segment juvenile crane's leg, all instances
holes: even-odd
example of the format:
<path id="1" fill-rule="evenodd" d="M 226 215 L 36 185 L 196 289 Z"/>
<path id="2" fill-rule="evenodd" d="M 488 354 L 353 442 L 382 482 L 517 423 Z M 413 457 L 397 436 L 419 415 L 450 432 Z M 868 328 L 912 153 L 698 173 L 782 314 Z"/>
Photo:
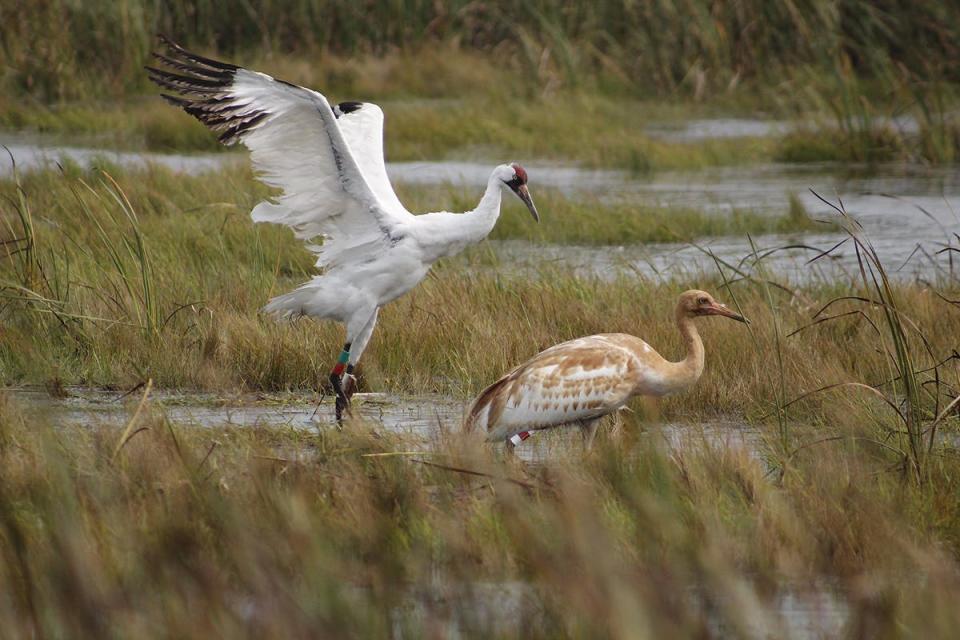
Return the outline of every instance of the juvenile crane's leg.
<path id="1" fill-rule="evenodd" d="M 353 341 L 346 368 L 342 388 L 345 396 L 348 402 L 357 390 L 357 382 L 353 372 L 372 335 L 377 320 L 379 308 L 376 308 L 358 335 Z"/>
<path id="2" fill-rule="evenodd" d="M 531 433 L 530 431 L 523 431 L 513 435 L 506 439 L 505 443 L 506 443 L 505 451 L 511 455 L 515 453 L 515 448 L 526 439 L 530 437 Z"/>
<path id="3" fill-rule="evenodd" d="M 600 418 L 593 418 L 595 419 L 583 420 L 579 422 L 583 438 L 585 451 L 590 451 L 592 447 L 593 443 L 600 420 Z"/>

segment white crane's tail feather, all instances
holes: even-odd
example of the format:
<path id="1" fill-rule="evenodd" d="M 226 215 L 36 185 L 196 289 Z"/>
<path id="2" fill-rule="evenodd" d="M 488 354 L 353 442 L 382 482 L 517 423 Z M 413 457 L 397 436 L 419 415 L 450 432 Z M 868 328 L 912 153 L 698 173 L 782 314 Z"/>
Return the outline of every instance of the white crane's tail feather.
<path id="1" fill-rule="evenodd" d="M 294 319 L 305 315 L 323 317 L 327 316 L 318 295 L 319 288 L 315 282 L 309 282 L 288 293 L 273 298 L 263 307 L 262 312 L 284 319 Z"/>
<path id="2" fill-rule="evenodd" d="M 263 223 L 286 224 L 292 225 L 297 222 L 293 220 L 294 214 L 289 208 L 266 201 L 263 201 L 256 205 L 250 214 L 252 219 L 255 223 Z"/>
<path id="3" fill-rule="evenodd" d="M 336 320 L 343 322 L 348 318 L 351 308 L 344 305 L 345 296 L 343 287 L 338 286 L 338 282 L 330 282 L 328 277 L 317 276 L 290 292 L 273 298 L 269 301 L 262 311 L 285 319 L 293 319 L 303 316 Z"/>

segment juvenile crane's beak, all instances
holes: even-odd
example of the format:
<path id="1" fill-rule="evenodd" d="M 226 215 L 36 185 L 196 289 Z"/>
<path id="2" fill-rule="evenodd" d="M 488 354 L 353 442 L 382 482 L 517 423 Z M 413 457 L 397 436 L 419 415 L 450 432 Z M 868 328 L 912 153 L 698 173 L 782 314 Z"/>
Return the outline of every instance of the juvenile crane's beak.
<path id="1" fill-rule="evenodd" d="M 728 309 L 726 305 L 718 303 L 714 303 L 704 309 L 708 315 L 717 315 L 730 318 L 744 323 L 749 324 L 749 320 L 742 316 Z"/>
<path id="2" fill-rule="evenodd" d="M 521 184 L 514 188 L 513 189 L 514 193 L 522 200 L 529 210 L 535 221 L 539 223 L 540 219 L 538 212 L 535 206 L 526 184 Z"/>

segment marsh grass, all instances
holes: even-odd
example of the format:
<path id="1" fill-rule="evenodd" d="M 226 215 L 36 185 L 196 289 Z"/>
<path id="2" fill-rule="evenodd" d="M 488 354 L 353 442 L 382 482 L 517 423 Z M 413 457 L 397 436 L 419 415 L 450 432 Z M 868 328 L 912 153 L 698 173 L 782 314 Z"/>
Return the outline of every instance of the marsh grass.
<path id="1" fill-rule="evenodd" d="M 956 546 L 958 542 L 956 459 L 941 459 L 933 468 L 929 492 L 911 489 L 851 448 L 798 456 L 794 469 L 779 486 L 764 480 L 764 467 L 741 450 L 691 441 L 681 449 L 667 450 L 630 418 L 619 439 L 603 435 L 591 456 L 572 451 L 534 466 L 499 459 L 491 450 L 460 434 L 439 437 L 431 454 L 394 456 L 412 445 L 369 422 L 310 433 L 280 428 L 187 428 L 171 423 L 148 403 L 127 440 L 118 428 L 55 425 L 4 396 L 0 412 L 0 575 L 0 615 L 16 637 L 73 633 L 103 637 L 151 637 L 173 633 L 180 637 L 287 637 L 458 634 L 468 637 L 666 636 L 787 635 L 789 626 L 777 608 L 784 592 L 803 602 L 806 592 L 838 598 L 847 614 L 844 635 L 893 632 L 922 636 L 943 634 L 957 623 Z"/>
<path id="2" fill-rule="evenodd" d="M 20 227 L 28 210 L 33 242 L 8 242 L 2 269 L 5 284 L 0 359 L 3 383 L 78 384 L 130 388 L 149 379 L 166 388 L 281 390 L 315 388 L 342 341 L 341 328 L 334 324 L 309 320 L 281 324 L 258 313 L 268 299 L 311 277 L 312 256 L 282 228 L 251 225 L 247 212 L 266 194 L 243 169 L 189 179 L 160 169 L 116 173 L 116 184 L 99 171 L 66 173 L 36 172 L 5 184 L 4 225 L 12 241 L 25 235 Z M 439 264 L 421 286 L 386 308 L 362 367 L 364 384 L 376 390 L 436 392 L 467 396 L 501 375 L 510 363 L 520 362 L 553 343 L 591 333 L 619 331 L 639 334 L 671 359 L 682 356 L 681 342 L 670 320 L 677 293 L 690 287 L 706 288 L 729 300 L 732 296 L 755 322 L 753 333 L 723 320 L 702 323 L 709 356 L 708 374 L 692 392 L 661 403 L 664 415 L 764 414 L 774 383 L 770 375 L 774 316 L 786 330 L 808 324 L 810 315 L 845 289 L 846 283 L 813 284 L 797 291 L 789 287 L 764 290 L 763 279 L 690 274 L 665 281 L 622 275 L 611 280 L 579 276 L 567 269 L 544 265 L 537 274 L 511 274 L 508 264 L 472 264 L 471 256 Z M 874 348 L 875 336 L 869 325 L 847 317 L 832 332 L 822 328 L 813 339 L 783 340 L 784 388 L 801 391 L 848 380 L 881 381 L 890 376 L 888 362 Z M 918 285 L 892 285 L 929 337 L 932 352 L 946 357 L 954 349 L 960 313 L 937 294 L 956 299 L 956 283 L 947 282 L 938 290 Z M 586 215 L 594 226 L 618 225 L 628 211 L 587 206 L 581 210 L 545 194 L 544 200 L 557 208 L 558 240 L 568 239 L 582 223 L 571 220 Z M 859 405 L 811 398 L 795 407 L 793 419 L 830 420 Z M 44 298 L 42 305 L 23 291 L 23 246 L 30 246 L 37 267 L 53 284 L 27 287 Z M 678 237 L 697 234 L 696 226 L 664 214 L 664 224 Z M 521 209 L 504 213 L 504 222 L 528 229 L 534 227 Z M 618 242 L 655 239 L 640 235 L 618 238 Z"/>
<path id="3" fill-rule="evenodd" d="M 579 245 L 606 245 L 617 246 L 651 243 L 686 242 L 706 237 L 757 235 L 773 233 L 794 233 L 826 228 L 814 221 L 796 196 L 788 196 L 788 206 L 780 215 L 746 209 L 722 213 L 712 213 L 697 209 L 634 201 L 605 201 L 600 193 L 571 195 L 559 190 L 535 187 L 536 171 L 531 169 L 531 189 L 543 217 L 542 224 L 534 224 L 512 197 L 505 199 L 503 213 L 489 238 L 496 240 L 517 239 L 540 243 Z M 412 211 L 428 211 L 444 202 L 446 210 L 463 211 L 476 207 L 478 190 L 455 187 L 408 187 L 401 185 L 397 193 Z"/>
<path id="4" fill-rule="evenodd" d="M 830 74 L 808 69 L 799 79 L 802 90 L 783 107 L 804 124 L 781 138 L 774 156 L 785 162 L 832 161 L 874 164 L 893 161 L 949 164 L 957 158 L 960 124 L 954 107 L 957 96 L 955 83 L 944 82 L 940 73 L 897 66 L 885 69 L 879 78 L 864 78 L 858 75 L 849 57 L 840 57 Z M 938 63 L 927 62 L 925 68 Z"/>
<path id="5" fill-rule="evenodd" d="M 339 3 L 277 0 L 252 13 L 234 11 L 214 1 L 199 5 L 138 0 L 73 4 L 56 0 L 21 11 L 9 2 L 0 4 L 8 71 L 0 80 L 7 89 L 0 100 L 0 123 L 5 128 L 90 138 L 105 144 L 191 151 L 216 149 L 215 139 L 187 117 L 161 104 L 141 68 L 156 45 L 154 31 L 163 30 L 189 45 L 323 91 L 331 100 L 368 99 L 387 107 L 389 157 L 400 160 L 475 155 L 477 150 L 575 161 L 590 166 L 616 166 L 640 173 L 661 169 L 750 162 L 770 159 L 875 162 L 896 159 L 949 163 L 958 153 L 956 46 L 957 9 L 929 0 L 919 6 L 878 8 L 862 0 L 810 4 L 804 8 L 723 2 L 710 12 L 691 4 L 654 1 L 638 3 L 547 3 L 526 9 L 502 2 L 431 4 L 408 2 L 372 7 L 363 21 Z M 683 144 L 652 140 L 643 134 L 644 124 L 714 114 L 788 118 L 812 124 L 780 141 L 749 139 Z M 224 33 L 215 18 L 225 12 L 236 14 L 236 28 Z M 918 132 L 899 131 L 890 121 L 905 116 L 914 118 Z"/>
<path id="6" fill-rule="evenodd" d="M 388 160 L 402 161 L 468 157 L 493 161 L 530 158 L 571 162 L 586 167 L 614 167 L 642 175 L 649 172 L 765 162 L 851 162 L 871 164 L 896 161 L 948 163 L 956 157 L 959 126 L 955 113 L 956 93 L 950 84 L 914 81 L 900 85 L 904 97 L 892 104 L 858 94 L 839 100 L 834 96 L 859 90 L 842 83 L 830 85 L 818 77 L 811 80 L 798 105 L 771 107 L 773 113 L 796 120 L 798 125 L 780 137 L 715 138 L 689 142 L 658 139 L 644 131 L 647 124 L 735 114 L 756 118 L 755 109 L 742 105 L 695 105 L 676 100 L 661 101 L 569 91 L 555 96 L 518 97 L 495 89 L 478 95 L 434 96 L 430 85 L 420 86 L 415 82 L 408 95 L 392 89 L 389 73 L 378 88 L 369 77 L 361 83 L 346 81 L 343 88 L 324 84 L 328 75 L 308 66 L 273 60 L 261 68 L 306 86 L 321 87 L 331 99 L 372 99 L 382 107 L 386 113 L 385 140 Z M 77 102 L 49 106 L 0 98 L 0 128 L 53 137 L 60 142 L 125 149 L 188 152 L 225 150 L 201 124 L 151 94 L 114 101 Z M 496 81 L 481 74 L 472 86 L 496 86 Z M 460 59 L 466 68 L 485 67 L 487 61 Z M 434 68 L 432 56 L 418 64 L 406 59 L 403 64 Z M 386 70 L 394 70 L 398 63 L 384 63 Z"/>
<path id="7" fill-rule="evenodd" d="M 5 30 L 4 52 L 11 62 L 6 86 L 51 98 L 110 91 L 116 94 L 145 84 L 140 71 L 158 31 L 168 33 L 192 46 L 218 49 L 244 58 L 296 53 L 306 57 L 330 53 L 351 58 L 399 51 L 403 55 L 434 49 L 481 53 L 497 59 L 497 67 L 523 77 L 516 85 L 545 90 L 562 86 L 596 86 L 610 92 L 681 93 L 697 98 L 727 93 L 756 80 L 779 85 L 798 68 L 836 74 L 847 68 L 866 79 L 881 78 L 899 66 L 925 78 L 958 79 L 950 61 L 957 59 L 958 8 L 931 0 L 878 7 L 863 0 L 786 4 L 722 2 L 708 10 L 699 5 L 652 0 L 636 3 L 544 2 L 530 6 L 495 0 L 476 3 L 464 0 L 438 5 L 414 0 L 361 8 L 330 1 L 272 0 L 255 11 L 236 11 L 231 4 L 216 0 L 196 4 L 150 0 L 125 0 L 118 4 L 98 0 L 80 5 L 52 0 L 23 11 L 8 3 L 0 5 Z M 232 15 L 231 29 L 222 28 L 223 15 Z"/>
<path id="8" fill-rule="evenodd" d="M 217 150 L 215 138 L 190 118 L 160 102 L 141 69 L 155 45 L 152 30 L 165 23 L 190 44 L 291 81 L 321 89 L 331 100 L 370 99 L 385 107 L 388 118 L 388 157 L 397 160 L 508 154 L 624 168 L 636 173 L 768 160 L 877 162 L 900 160 L 947 163 L 956 158 L 960 141 L 955 73 L 945 61 L 957 52 L 940 31 L 932 38 L 930 24 L 949 30 L 954 11 L 925 2 L 918 16 L 876 11 L 861 2 L 848 22 L 824 7 L 793 12 L 757 6 L 749 9 L 785 30 L 760 35 L 729 2 L 708 13 L 670 2 L 650 2 L 633 9 L 609 3 L 600 10 L 552 6 L 526 10 L 491 2 L 444 10 L 401 4 L 383 13 L 408 10 L 420 18 L 436 10 L 435 32 L 422 38 L 412 32 L 392 33 L 404 43 L 387 50 L 369 40 L 370 32 L 345 35 L 358 26 L 354 17 L 333 28 L 324 17 L 319 40 L 278 36 L 293 27 L 284 17 L 266 15 L 241 29 L 249 39 L 211 29 L 202 22 L 223 9 L 213 2 L 188 21 L 177 6 L 130 0 L 122 16 L 95 2 L 78 7 L 57 1 L 9 16 L 5 52 L 12 62 L 3 80 L 12 87 L 0 101 L 0 123 L 4 128 L 53 134 L 96 144 L 178 151 Z M 807 124 L 781 139 L 714 139 L 692 144 L 651 139 L 643 133 L 644 125 L 718 114 L 786 118 Z M 262 9 L 300 15 L 307 25 L 320 15 L 341 16 L 342 6 L 277 2 Z M 43 40 L 60 46 L 31 47 L 31 32 L 57 16 L 66 23 Z M 77 30 L 80 25 L 119 20 L 118 37 L 106 37 L 98 30 Z M 635 31 L 601 28 L 598 22 L 639 23 Z M 899 47 L 890 35 L 910 30 L 911 48 Z M 917 131 L 903 131 L 891 123 L 908 116 L 917 124 Z M 673 38 L 651 32 L 651 24 L 660 24 Z"/>
<path id="9" fill-rule="evenodd" d="M 719 139 L 690 143 L 651 139 L 638 124 L 654 118 L 679 119 L 699 110 L 635 100 L 612 99 L 601 96 L 578 94 L 547 99 L 533 98 L 519 100 L 492 92 L 483 96 L 446 98 L 380 98 L 373 89 L 359 92 L 325 90 L 331 99 L 373 98 L 385 111 L 385 148 L 389 161 L 435 160 L 468 156 L 473 160 L 484 159 L 495 163 L 526 159 L 566 161 L 587 167 L 617 167 L 640 175 L 655 170 L 689 169 L 764 161 L 771 157 L 777 143 L 761 138 Z M 191 152 L 223 151 L 215 136 L 191 117 L 163 102 L 156 94 L 137 99 L 110 103 L 85 103 L 48 107 L 16 102 L 0 103 L 0 126 L 69 143 L 140 150 Z M 310 86 L 324 86 L 307 80 L 296 80 Z"/>
<path id="10" fill-rule="evenodd" d="M 842 382 L 828 385 L 787 403 L 792 404 L 813 393 L 841 390 L 866 392 L 877 396 L 896 418 L 892 426 L 880 419 L 875 423 L 886 431 L 881 439 L 862 438 L 865 442 L 898 455 L 900 470 L 919 484 L 929 482 L 930 459 L 939 448 L 938 429 L 955 411 L 960 401 L 960 377 L 957 366 L 957 351 L 939 353 L 931 343 L 927 327 L 915 319 L 912 306 L 905 305 L 902 294 L 892 283 L 883 262 L 861 224 L 848 215 L 841 201 L 836 203 L 822 200 L 836 210 L 849 243 L 855 246 L 862 288 L 861 293 L 840 296 L 830 300 L 814 314 L 812 323 L 792 332 L 796 335 L 809 328 L 851 317 L 868 324 L 877 337 L 876 351 L 886 358 L 887 374 L 885 379 L 872 385 L 857 381 Z M 849 310 L 837 311 L 839 305 L 852 306 Z"/>

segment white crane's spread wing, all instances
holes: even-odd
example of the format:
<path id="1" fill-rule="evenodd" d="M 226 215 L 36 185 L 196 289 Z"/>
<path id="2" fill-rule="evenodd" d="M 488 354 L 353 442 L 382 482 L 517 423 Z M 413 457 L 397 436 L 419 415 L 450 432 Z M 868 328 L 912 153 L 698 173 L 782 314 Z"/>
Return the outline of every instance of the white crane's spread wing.
<path id="1" fill-rule="evenodd" d="M 400 205 L 385 174 L 382 145 L 382 112 L 372 104 L 345 103 L 345 109 L 333 108 L 321 93 L 274 79 L 267 75 L 190 53 L 168 40 L 169 56 L 154 54 L 162 63 L 184 74 L 147 67 L 152 81 L 179 93 L 184 97 L 163 96 L 217 132 L 224 144 L 242 143 L 251 151 L 251 159 L 261 181 L 282 191 L 275 201 L 259 203 L 251 215 L 255 221 L 279 223 L 291 227 L 298 238 L 308 241 L 323 237 L 323 245 L 310 245 L 318 255 L 318 266 L 329 267 L 389 246 L 403 237 L 405 224 L 413 217 Z"/>
<path id="2" fill-rule="evenodd" d="M 370 188 L 379 200 L 388 210 L 407 212 L 395 193 L 386 171 L 383 142 L 384 113 L 375 103 L 351 102 L 340 102 L 333 110 L 342 134 L 353 154 Z"/>
<path id="3" fill-rule="evenodd" d="M 512 371 L 482 392 L 474 404 L 467 419 L 468 427 L 487 430 L 489 439 L 501 439 L 523 430 L 543 428 L 594 418 L 613 411 L 627 401 L 633 389 L 634 371 L 641 365 L 630 351 L 601 335 L 577 339 L 551 347 Z"/>

